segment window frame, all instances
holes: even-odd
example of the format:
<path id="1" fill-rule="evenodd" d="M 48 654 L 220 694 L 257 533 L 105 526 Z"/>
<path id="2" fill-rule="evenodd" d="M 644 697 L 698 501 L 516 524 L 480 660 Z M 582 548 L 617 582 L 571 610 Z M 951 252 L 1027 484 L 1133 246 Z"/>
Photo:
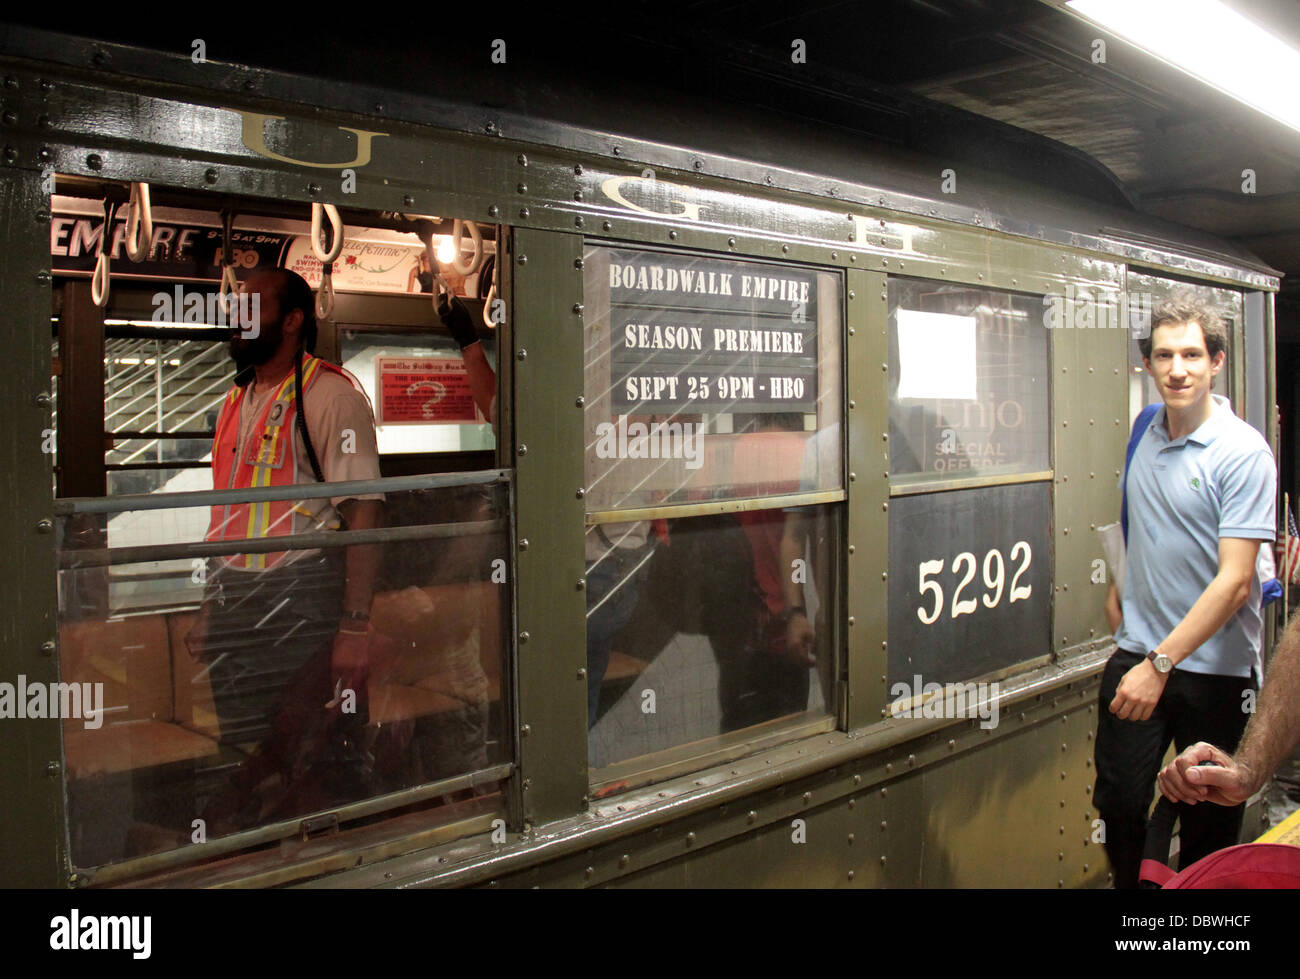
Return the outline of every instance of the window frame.
<path id="1" fill-rule="evenodd" d="M 372 830 L 397 852 L 425 845 L 399 812 L 415 803 L 490 782 L 498 783 L 498 794 L 485 813 L 467 814 L 461 806 L 423 812 L 426 827 L 431 812 L 440 825 L 465 827 L 464 832 L 478 832 L 483 822 L 508 813 L 509 792 L 518 772 L 516 748 L 518 725 L 514 676 L 515 644 L 510 640 L 515 618 L 515 576 L 511 567 L 506 587 L 510 587 L 500 648 L 502 725 L 500 731 L 489 729 L 489 735 L 503 734 L 511 743 L 504 745 L 504 759 L 483 768 L 351 801 L 323 811 L 278 820 L 207 841 L 88 867 L 73 865 L 70 838 L 74 825 L 68 803 L 69 772 L 63 731 L 57 730 L 57 768 L 61 805 L 56 841 L 76 879 L 85 885 L 144 879 L 162 871 L 203 876 L 213 858 L 224 856 L 254 874 L 270 874 L 280 879 L 299 879 L 322 871 L 309 860 L 265 854 L 259 848 L 264 844 L 336 826 L 346 830 Z M 508 446 L 509 418 L 503 409 L 494 453 L 497 464 L 490 470 L 457 472 L 452 476 L 437 468 L 415 476 L 389 476 L 370 481 L 356 492 L 393 490 L 425 480 L 437 485 L 441 480 L 504 482 L 508 508 L 504 541 L 513 539 L 517 472 Z M 417 297 L 411 294 L 339 293 L 335 319 L 322 322 L 318 344 L 319 357 L 339 353 L 336 331 L 348 307 L 374 298 L 412 305 Z M 82 514 L 120 512 L 128 498 L 107 493 L 102 496 L 57 496 L 50 481 L 51 511 L 56 518 Z M 195 507 L 194 494 L 185 492 L 147 493 L 148 509 L 160 510 Z M 59 275 L 64 285 L 47 286 L 38 296 L 50 313 L 53 298 L 69 283 L 85 283 L 86 276 Z M 442 330 L 435 322 L 429 327 L 409 321 L 395 326 L 389 331 L 419 336 Z M 349 823 L 387 811 L 396 814 L 373 826 L 349 827 Z M 281 204 L 283 200 L 262 194 L 239 192 L 236 200 Z M 50 546 L 52 593 L 57 594 L 59 548 Z M 510 318 L 498 328 L 502 351 L 510 349 Z M 33 236 L 37 249 L 46 249 L 42 261 L 48 266 L 49 233 Z M 502 269 L 501 296 L 508 304 L 511 298 L 508 270 Z M 143 285 L 133 290 L 118 288 L 117 293 L 135 292 L 133 309 L 147 289 Z M 183 194 L 184 185 L 161 181 L 158 186 Z M 210 290 L 215 284 L 206 280 L 200 283 L 187 282 L 187 287 Z M 50 620 L 57 636 L 59 619 L 57 600 Z M 501 241 L 511 234 L 512 227 L 501 224 Z M 379 323 L 362 332 L 384 332 Z M 189 464 L 176 468 L 203 468 L 209 464 Z M 380 211 L 366 207 L 365 213 L 378 215 Z M 339 483 L 309 485 L 337 487 Z M 33 332 L 49 346 L 48 339 Z M 215 489 L 209 493 L 232 492 Z"/>
<path id="2" fill-rule="evenodd" d="M 848 461 L 848 275 L 850 271 L 841 266 L 784 260 L 738 251 L 720 252 L 698 247 L 673 247 L 641 241 L 621 241 L 590 234 L 582 236 L 582 252 L 595 248 L 732 261 L 760 266 L 781 266 L 815 274 L 829 273 L 835 277 L 838 344 L 838 418 L 810 433 L 810 439 L 839 424 L 840 484 L 837 488 L 751 496 L 730 496 L 708 500 L 584 512 L 586 528 L 614 523 L 813 506 L 832 506 L 839 539 L 847 533 L 850 472 Z M 843 726 L 845 684 L 842 677 L 847 667 L 843 645 L 846 591 L 844 549 L 836 539 L 832 545 L 829 594 L 818 598 L 834 603 L 831 645 L 835 659 L 830 665 L 832 699 L 825 704 L 826 716 L 811 719 L 797 715 L 772 719 L 755 726 L 715 735 L 705 740 L 670 746 L 589 770 L 590 792 L 592 798 L 701 770 L 765 748 L 775 747 Z M 583 307 L 591 305 L 584 289 Z"/>

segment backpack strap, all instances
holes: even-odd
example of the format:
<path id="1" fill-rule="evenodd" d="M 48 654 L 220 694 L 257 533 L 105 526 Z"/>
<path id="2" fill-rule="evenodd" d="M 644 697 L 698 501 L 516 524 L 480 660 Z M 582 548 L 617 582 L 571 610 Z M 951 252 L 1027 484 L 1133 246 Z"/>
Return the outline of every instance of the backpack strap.
<path id="1" fill-rule="evenodd" d="M 1127 447 L 1122 490 L 1121 522 L 1124 539 L 1127 544 L 1128 531 L 1127 480 L 1130 464 L 1142 436 L 1148 428 L 1161 405 L 1157 404 L 1145 406 L 1135 420 Z"/>
<path id="2" fill-rule="evenodd" d="M 1140 881 L 1154 886 L 1162 889 L 1169 881 L 1175 877 L 1175 872 L 1165 864 L 1152 859 L 1144 858 L 1140 864 Z"/>

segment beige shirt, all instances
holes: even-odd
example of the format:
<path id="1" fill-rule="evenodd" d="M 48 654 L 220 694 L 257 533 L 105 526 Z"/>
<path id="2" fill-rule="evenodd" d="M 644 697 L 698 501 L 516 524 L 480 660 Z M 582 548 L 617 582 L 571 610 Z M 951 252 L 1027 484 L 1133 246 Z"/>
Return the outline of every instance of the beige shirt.
<path id="1" fill-rule="evenodd" d="M 368 397 L 346 378 L 321 368 L 302 396 L 305 421 L 326 482 L 376 479 L 380 477 L 374 417 Z M 384 500 L 383 494 L 374 493 L 302 500 L 295 509 L 293 534 L 323 529 L 338 529 L 340 525 L 336 508 L 345 499 Z M 250 438 L 261 437 L 257 423 L 281 384 L 260 385 L 255 380 L 246 390 L 240 406 L 237 458 L 244 458 Z M 293 424 L 298 483 L 315 483 L 315 477 L 295 420 Z M 295 560 L 315 552 L 294 552 Z"/>

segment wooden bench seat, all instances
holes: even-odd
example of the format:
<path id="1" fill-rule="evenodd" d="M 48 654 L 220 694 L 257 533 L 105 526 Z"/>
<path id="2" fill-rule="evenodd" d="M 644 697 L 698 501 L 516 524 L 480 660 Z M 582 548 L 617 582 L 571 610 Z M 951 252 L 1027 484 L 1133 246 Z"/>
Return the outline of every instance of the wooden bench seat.
<path id="1" fill-rule="evenodd" d="M 215 740 L 189 730 L 178 724 L 145 719 L 128 719 L 117 722 L 107 721 L 98 729 L 85 728 L 81 720 L 64 721 L 64 748 L 70 777 L 78 778 L 121 773 L 144 768 L 153 768 L 217 755 L 219 749 Z"/>
<path id="2" fill-rule="evenodd" d="M 64 721 L 64 744 L 69 775 L 76 778 L 156 767 L 218 755 L 220 729 L 205 665 L 191 658 L 186 641 L 197 613 L 182 611 L 65 624 L 61 629 L 61 659 L 65 681 L 103 683 L 106 716 L 98 729 L 86 728 L 80 719 Z M 470 582 L 378 593 L 372 605 L 374 640 L 369 694 L 371 722 L 384 724 L 462 710 L 476 704 L 490 704 L 501 700 L 503 687 L 500 603 L 509 597 L 503 586 L 489 582 Z M 646 662 L 614 650 L 604 682 L 624 683 L 643 672 Z"/>
<path id="3" fill-rule="evenodd" d="M 89 729 L 79 720 L 65 724 L 65 755 L 69 774 L 74 778 L 155 767 L 217 754 L 220 728 L 205 665 L 191 658 L 186 641 L 198 613 L 188 610 L 63 624 L 60 629 L 62 678 L 68 682 L 103 683 L 106 714 L 101 728 Z M 509 596 L 503 587 L 488 581 L 404 589 L 376 594 L 372 607 L 374 638 L 370 690 L 372 721 L 383 723 L 464 709 L 468 704 L 498 702 L 502 688 L 500 602 Z"/>

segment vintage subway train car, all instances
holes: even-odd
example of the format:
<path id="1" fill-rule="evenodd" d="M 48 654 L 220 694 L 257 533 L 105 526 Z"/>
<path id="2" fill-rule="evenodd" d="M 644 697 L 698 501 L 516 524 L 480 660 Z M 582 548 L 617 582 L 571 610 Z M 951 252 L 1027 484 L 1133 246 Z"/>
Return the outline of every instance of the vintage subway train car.
<path id="1" fill-rule="evenodd" d="M 611 102 L 606 129 L 314 80 L 44 33 L 14 28 L 3 35 L 2 312 L 10 366 L 1 467 L 9 509 L 1 630 L 12 715 L 1 722 L 0 783 L 17 800 L 0 830 L 8 882 L 36 886 L 191 885 L 1098 886 L 1108 877 L 1091 791 L 1098 674 L 1112 645 L 1102 608 L 1108 576 L 1097 528 L 1119 519 L 1118 478 L 1131 419 L 1152 396 L 1134 343 L 1154 302 L 1186 288 L 1215 303 L 1230 324 L 1231 346 L 1219 390 L 1273 441 L 1273 271 L 1229 245 L 1041 184 L 866 146 L 830 132 L 721 116 L 678 141 Z M 364 735 L 344 746 L 304 747 L 293 769 L 265 775 L 236 808 L 217 804 L 259 755 L 257 731 L 237 731 L 213 690 L 213 655 L 194 655 L 190 639 L 214 567 L 233 547 L 205 538 L 212 508 L 379 492 L 386 498 L 382 528 L 302 535 L 298 549 L 383 548 L 371 614 L 372 654 Z M 382 479 L 299 491 L 214 489 L 205 455 L 232 375 L 217 314 L 223 269 L 294 268 L 317 286 L 324 264 L 310 221 L 326 204 L 341 216 L 317 353 L 350 369 L 373 401 Z M 445 286 L 471 309 L 499 379 L 495 425 L 468 405 L 462 367 L 429 298 Z M 131 251 L 148 184 L 152 235 Z M 265 556 L 295 541 L 237 545 Z M 37 710 L 27 690 L 51 691 Z"/>

